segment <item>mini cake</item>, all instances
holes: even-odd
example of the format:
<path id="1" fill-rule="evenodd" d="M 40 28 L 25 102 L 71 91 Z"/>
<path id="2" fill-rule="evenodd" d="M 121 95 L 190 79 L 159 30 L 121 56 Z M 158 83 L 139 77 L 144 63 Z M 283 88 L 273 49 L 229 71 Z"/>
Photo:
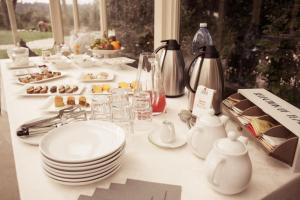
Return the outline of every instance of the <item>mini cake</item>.
<path id="1" fill-rule="evenodd" d="M 67 105 L 75 105 L 75 98 L 72 96 L 68 96 L 67 101 Z"/>
<path id="2" fill-rule="evenodd" d="M 134 90 L 136 90 L 138 87 L 138 83 L 136 81 L 132 81 L 130 84 L 130 87 Z"/>
<path id="3" fill-rule="evenodd" d="M 28 93 L 26 94 L 33 94 L 34 92 L 34 86 L 29 86 L 31 87 L 27 88 L 26 92 Z"/>
<path id="4" fill-rule="evenodd" d="M 84 106 L 86 106 L 87 103 L 86 98 L 85 96 L 80 96 L 79 99 L 79 105 Z"/>
<path id="5" fill-rule="evenodd" d="M 92 92 L 95 93 L 101 93 L 102 92 L 102 88 L 101 85 L 93 85 L 92 88 Z"/>
<path id="6" fill-rule="evenodd" d="M 42 88 L 41 86 L 37 86 L 36 88 L 35 86 L 34 93 L 36 94 L 41 93 L 39 92 L 43 89 Z"/>
<path id="7" fill-rule="evenodd" d="M 43 86 L 41 90 L 40 89 L 40 93 L 43 93 L 44 94 L 48 92 L 48 86 Z"/>
<path id="8" fill-rule="evenodd" d="M 103 87 L 103 91 L 105 92 L 109 92 L 110 90 L 110 85 L 108 84 L 104 84 Z"/>
<path id="9" fill-rule="evenodd" d="M 78 89 L 78 85 L 77 87 L 76 85 L 72 87 L 72 91 L 73 93 L 77 92 L 79 88 Z"/>
<path id="10" fill-rule="evenodd" d="M 63 107 L 65 105 L 63 101 L 63 98 L 60 96 L 55 96 L 55 107 Z"/>
<path id="11" fill-rule="evenodd" d="M 52 93 L 56 93 L 57 91 L 57 86 L 52 86 L 50 89 L 51 94 Z"/>
<path id="12" fill-rule="evenodd" d="M 124 82 L 119 82 L 119 88 L 125 89 L 129 89 L 130 87 L 130 85 L 128 83 Z"/>
<path id="13" fill-rule="evenodd" d="M 65 88 L 62 84 L 58 89 L 59 93 L 65 93 Z"/>
<path id="14" fill-rule="evenodd" d="M 101 72 L 97 74 L 97 78 L 100 79 L 107 79 L 109 75 L 107 72 Z"/>

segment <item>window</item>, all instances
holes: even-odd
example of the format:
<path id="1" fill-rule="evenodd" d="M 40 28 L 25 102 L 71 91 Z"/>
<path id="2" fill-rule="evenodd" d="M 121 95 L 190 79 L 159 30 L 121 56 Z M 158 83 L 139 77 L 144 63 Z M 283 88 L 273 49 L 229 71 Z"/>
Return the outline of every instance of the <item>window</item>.
<path id="1" fill-rule="evenodd" d="M 300 107 L 300 30 L 299 1 L 286 1 L 256 0 L 250 1 L 214 0 L 210 1 L 198 0 L 182 0 L 181 13 L 181 29 L 180 34 L 183 52 L 187 61 L 190 61 L 192 57 L 191 50 L 191 43 L 194 35 L 198 29 L 200 22 L 207 22 L 209 30 L 221 56 L 226 81 L 225 86 L 225 93 L 228 95 L 234 92 L 239 88 L 244 88 L 263 87 L 298 107 Z"/>
<path id="2" fill-rule="evenodd" d="M 21 1 L 13 0 L 13 5 L 15 13 L 17 25 L 17 31 L 19 36 L 22 40 L 26 42 L 26 45 L 32 49 L 34 53 L 40 55 L 42 48 L 51 48 L 53 44 L 51 25 L 49 11 L 49 5 L 48 1 L 23 0 Z M 13 47 L 13 41 L 11 29 L 8 14 L 7 8 L 6 1 L 1 1 L 1 6 L 0 29 L 0 58 L 3 58 L 7 57 L 6 53 L 6 49 Z"/>
<path id="3" fill-rule="evenodd" d="M 107 17 L 108 29 L 114 29 L 116 33 L 116 37 L 121 41 L 123 47 L 125 47 L 124 54 L 127 56 L 138 59 L 139 54 L 143 51 L 153 51 L 154 33 L 154 0 L 128 0 L 124 1 L 114 0 L 106 0 L 107 6 Z"/>

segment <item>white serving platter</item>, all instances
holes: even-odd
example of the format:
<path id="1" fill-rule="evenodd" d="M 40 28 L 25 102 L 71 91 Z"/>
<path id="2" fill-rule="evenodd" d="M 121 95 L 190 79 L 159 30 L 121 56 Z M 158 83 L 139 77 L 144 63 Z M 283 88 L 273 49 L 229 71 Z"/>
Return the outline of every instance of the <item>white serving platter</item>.
<path id="1" fill-rule="evenodd" d="M 125 143 L 125 135 L 124 130 L 120 127 L 112 123 L 94 120 L 88 121 L 81 121 L 65 125 L 58 128 L 54 129 L 47 134 L 42 140 L 39 147 L 41 153 L 47 157 L 51 159 L 59 162 L 74 163 L 87 162 L 96 160 L 104 157 L 111 154 L 119 148 Z"/>
<path id="2" fill-rule="evenodd" d="M 52 78 L 43 79 L 38 81 L 34 81 L 29 83 L 24 83 L 19 81 L 17 77 L 16 81 L 17 83 L 23 85 L 37 83 L 41 83 L 50 81 L 62 78 L 66 76 L 65 74 L 61 73 L 61 75 L 60 76 L 50 77 Z"/>
<path id="3" fill-rule="evenodd" d="M 101 71 L 97 72 L 85 72 L 81 73 L 80 78 L 79 78 L 81 82 L 91 83 L 96 82 L 104 82 L 113 81 L 115 76 L 114 75 L 112 72 L 104 71 Z M 95 75 L 100 73 L 103 72 L 104 72 L 108 74 L 108 77 L 103 79 L 101 78 L 89 79 L 85 79 L 84 76 L 88 74 L 93 74 Z"/>
<path id="4" fill-rule="evenodd" d="M 66 96 L 78 95 L 82 94 L 85 88 L 85 85 L 81 84 L 71 83 L 62 83 L 60 84 L 46 84 L 42 85 L 32 84 L 27 84 L 22 87 L 18 90 L 16 94 L 20 96 L 29 97 L 44 97 L 57 95 Z M 39 86 L 48 86 L 48 92 L 46 93 L 35 93 L 31 94 L 27 93 L 27 89 L 32 86 L 36 87 Z M 59 93 L 58 89 L 60 85 L 64 85 L 64 86 L 68 85 L 73 86 L 77 86 L 78 88 L 78 90 L 76 92 L 72 93 Z M 50 90 L 50 88 L 53 86 L 57 86 L 57 92 L 51 93 Z"/>
<path id="5" fill-rule="evenodd" d="M 55 113 L 56 113 L 63 109 L 71 106 L 72 105 L 67 105 L 67 100 L 68 96 L 74 96 L 76 105 L 78 105 L 79 100 L 80 96 L 81 95 L 75 95 L 69 94 L 71 95 L 56 95 L 62 97 L 65 104 L 65 106 L 59 107 L 55 107 L 55 96 L 49 96 L 46 100 L 45 98 L 45 102 L 41 107 L 41 109 L 46 112 Z M 82 95 L 86 97 L 86 100 L 89 105 L 88 107 L 81 107 L 81 109 L 86 111 L 89 112 L 91 111 L 91 106 L 92 98 L 90 96 L 84 95 Z"/>
<path id="6" fill-rule="evenodd" d="M 121 89 L 119 88 L 117 83 L 108 83 L 106 84 L 110 85 L 110 90 L 109 92 L 105 91 L 98 93 L 93 93 L 92 91 L 93 85 L 105 85 L 103 84 L 96 83 L 91 85 L 86 86 L 86 94 L 89 95 L 111 95 L 112 93 L 111 91 L 115 89 Z M 123 89 L 127 91 L 129 95 L 132 95 L 134 93 L 132 89 Z"/>

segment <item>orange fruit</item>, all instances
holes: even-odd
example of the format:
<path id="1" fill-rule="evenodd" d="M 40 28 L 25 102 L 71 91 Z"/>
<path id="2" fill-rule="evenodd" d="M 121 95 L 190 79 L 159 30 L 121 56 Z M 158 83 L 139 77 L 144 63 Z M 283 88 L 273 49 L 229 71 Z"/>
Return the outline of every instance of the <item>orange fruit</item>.
<path id="1" fill-rule="evenodd" d="M 112 41 L 111 44 L 112 45 L 114 50 L 120 49 L 121 47 L 121 45 L 119 41 Z"/>

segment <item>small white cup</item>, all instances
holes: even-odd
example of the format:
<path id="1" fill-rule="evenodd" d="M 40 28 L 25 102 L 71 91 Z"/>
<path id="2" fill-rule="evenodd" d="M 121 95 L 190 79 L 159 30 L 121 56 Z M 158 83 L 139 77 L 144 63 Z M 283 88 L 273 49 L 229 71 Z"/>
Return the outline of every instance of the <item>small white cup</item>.
<path id="1" fill-rule="evenodd" d="M 160 134 L 160 138 L 162 142 L 166 143 L 170 143 L 174 142 L 176 138 L 175 129 L 173 123 L 169 121 L 163 121 L 163 126 L 161 127 Z"/>

